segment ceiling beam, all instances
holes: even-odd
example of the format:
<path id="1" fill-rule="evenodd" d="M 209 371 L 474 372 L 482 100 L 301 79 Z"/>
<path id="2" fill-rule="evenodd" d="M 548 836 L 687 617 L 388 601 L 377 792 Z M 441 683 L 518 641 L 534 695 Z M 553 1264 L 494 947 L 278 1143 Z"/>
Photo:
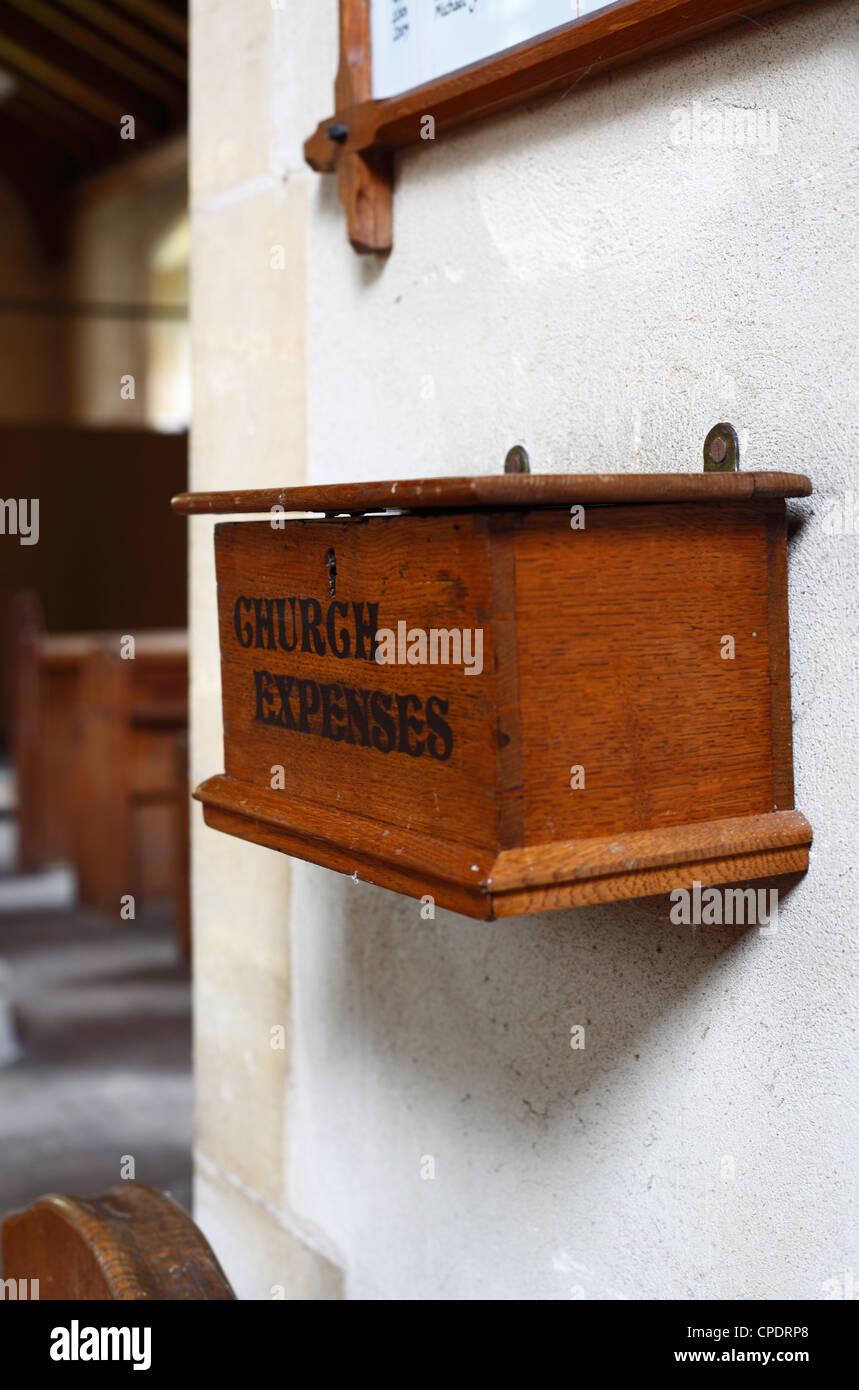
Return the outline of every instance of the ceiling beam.
<path id="1" fill-rule="evenodd" d="M 3 114 L 26 128 L 43 141 L 46 146 L 65 150 L 78 165 L 85 162 L 88 142 L 82 141 L 79 130 L 67 119 L 58 119 L 45 111 L 43 106 L 27 99 L 20 89 L 2 106 Z M 0 173 L 3 169 L 4 159 L 0 154 Z"/>
<path id="2" fill-rule="evenodd" d="M 8 4 L 23 14 L 34 23 L 58 36 L 72 47 L 82 50 L 88 58 L 123 76 L 132 83 L 177 114 L 185 108 L 185 84 L 177 78 L 165 77 L 161 72 L 146 66 L 125 50 L 101 37 L 92 30 L 45 0 L 6 0 Z"/>
<path id="3" fill-rule="evenodd" d="M 83 155 L 86 146 L 100 144 L 110 138 L 100 122 L 57 97 L 43 87 L 25 77 L 16 75 L 16 89 L 10 100 L 10 104 L 19 96 L 30 105 L 37 107 L 46 114 L 55 127 L 61 127 L 76 139 Z"/>
<path id="4" fill-rule="evenodd" d="M 2 173 L 12 185 L 30 215 L 38 243 L 45 258 L 50 261 L 60 261 L 68 251 L 69 211 L 71 204 L 71 190 L 75 175 L 74 163 L 55 148 L 44 149 L 43 142 L 19 126 L 0 110 L 0 145 L 3 151 Z"/>
<path id="5" fill-rule="evenodd" d="M 151 29 L 159 31 L 166 37 L 182 47 L 187 47 L 188 37 L 188 26 L 186 18 L 156 0 L 118 0 L 119 6 L 145 22 Z"/>
<path id="6" fill-rule="evenodd" d="M 138 26 L 126 20 L 98 0 L 63 0 L 66 9 L 71 10 L 95 28 L 107 34 L 116 41 L 125 45 L 140 57 L 144 57 L 163 71 L 183 81 L 187 81 L 187 56 L 152 36 Z"/>
<path id="7" fill-rule="evenodd" d="M 30 49 L 0 34 L 0 62 L 15 72 L 26 76 L 69 103 L 115 129 L 119 139 L 119 119 L 124 113 L 115 102 L 102 96 L 100 92 L 94 91 L 71 74 L 44 60 Z"/>
<path id="8" fill-rule="evenodd" d="M 0 10 L 0 45 L 14 45 L 15 61 L 20 65 L 27 61 L 29 75 L 66 99 L 74 101 L 95 115 L 108 111 L 119 139 L 119 118 L 130 114 L 136 119 L 135 139 L 147 139 L 153 132 L 166 133 L 171 126 L 171 114 L 166 105 L 145 91 L 139 90 L 117 72 L 47 31 L 28 17 L 7 5 Z"/>
<path id="9" fill-rule="evenodd" d="M 23 121 L 21 113 L 7 104 L 0 114 L 0 130 L 3 136 L 3 152 L 2 169 L 3 174 L 19 169 L 38 173 L 38 181 L 46 186 L 55 185 L 68 189 L 75 178 L 77 167 L 75 158 L 61 147 L 45 142 L 38 130 Z"/>

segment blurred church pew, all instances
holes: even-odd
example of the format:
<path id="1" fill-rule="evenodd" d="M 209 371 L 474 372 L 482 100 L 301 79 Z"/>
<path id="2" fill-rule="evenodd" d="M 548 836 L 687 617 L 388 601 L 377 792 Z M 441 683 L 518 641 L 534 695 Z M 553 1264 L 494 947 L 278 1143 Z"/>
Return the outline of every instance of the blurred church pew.
<path id="1" fill-rule="evenodd" d="M 188 714 L 188 656 L 186 632 L 45 634 L 37 599 L 23 595 L 16 600 L 12 658 L 13 755 L 17 784 L 20 870 L 30 873 L 52 862 L 71 861 L 76 869 L 80 902 L 119 917 L 122 899 L 131 894 L 137 903 L 170 894 L 176 902 L 180 942 L 187 955 L 187 836 L 188 792 L 185 745 Z M 120 648 L 129 635 L 134 637 L 134 658 L 123 659 Z"/>
<path id="2" fill-rule="evenodd" d="M 79 722 L 75 762 L 74 855 L 81 903 L 118 915 L 122 898 L 131 893 L 138 902 L 177 892 L 177 868 L 184 852 L 177 838 L 177 808 L 187 814 L 189 805 L 187 784 L 178 781 L 179 741 L 187 729 L 188 711 L 187 639 L 184 633 L 140 634 L 134 660 L 121 659 L 118 640 L 87 654 L 82 664 L 78 698 Z"/>
<path id="3" fill-rule="evenodd" d="M 170 498 L 187 485 L 187 436 L 136 428 L 11 424 L 0 421 L 0 493 L 6 499 L 29 499 L 30 516 L 38 500 L 38 543 L 23 543 L 13 534 L 0 537 L 0 745 L 10 741 L 9 681 L 5 663 L 14 595 L 27 592 L 37 595 L 50 635 L 178 629 L 187 626 L 187 524 L 170 510 Z"/>
<path id="4" fill-rule="evenodd" d="M 85 658 L 97 649 L 98 637 L 94 634 L 66 634 L 50 637 L 44 632 L 41 606 L 34 594 L 19 594 L 13 602 L 8 664 L 11 690 L 12 735 L 11 749 L 16 778 L 18 833 L 18 866 L 21 872 L 35 872 L 50 864 L 73 859 L 73 783 L 80 677 Z"/>

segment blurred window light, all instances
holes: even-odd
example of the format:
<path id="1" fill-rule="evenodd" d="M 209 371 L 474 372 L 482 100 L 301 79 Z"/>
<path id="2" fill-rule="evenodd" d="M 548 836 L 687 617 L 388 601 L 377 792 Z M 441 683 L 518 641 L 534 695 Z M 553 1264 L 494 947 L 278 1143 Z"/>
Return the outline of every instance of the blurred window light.
<path id="1" fill-rule="evenodd" d="M 187 319 L 151 317 L 148 322 L 146 410 L 147 423 L 154 429 L 164 432 L 177 432 L 189 428 L 191 419 L 191 370 L 190 329 Z M 186 212 L 165 231 L 152 248 L 149 267 L 148 296 L 150 306 L 187 306 L 189 293 L 190 231 L 189 219 Z"/>

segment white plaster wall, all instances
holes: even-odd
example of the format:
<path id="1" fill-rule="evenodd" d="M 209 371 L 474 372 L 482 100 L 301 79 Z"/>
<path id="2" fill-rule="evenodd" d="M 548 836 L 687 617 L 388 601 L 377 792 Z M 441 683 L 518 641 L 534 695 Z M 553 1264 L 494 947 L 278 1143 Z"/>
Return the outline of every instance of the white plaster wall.
<path id="1" fill-rule="evenodd" d="M 777 935 L 698 933 L 669 924 L 667 898 L 480 924 L 443 912 L 427 923 L 414 902 L 297 862 L 290 870 L 291 1042 L 280 1201 L 344 1272 L 346 1297 L 371 1299 L 821 1297 L 859 1263 L 856 1212 L 856 995 L 859 918 L 856 881 L 857 675 L 856 535 L 825 534 L 826 504 L 859 487 L 855 471 L 855 116 L 856 3 L 799 4 L 400 157 L 393 254 L 385 260 L 360 259 L 350 251 L 333 180 L 313 176 L 301 163 L 301 141 L 330 109 L 336 57 L 336 5 L 296 0 L 272 18 L 269 102 L 272 159 L 306 192 L 305 409 L 307 477 L 319 481 L 500 471 L 507 447 L 524 442 L 536 471 L 698 470 L 706 429 L 726 417 L 741 431 L 744 467 L 807 470 L 817 490 L 790 545 L 790 584 L 797 803 L 816 829 L 811 872 L 783 901 Z M 696 102 L 776 111 L 778 150 L 673 148 L 669 113 Z M 196 457 L 197 486 L 227 468 Z M 229 480 L 273 471 L 271 455 Z M 568 1045 L 574 1024 L 586 1026 L 585 1050 Z M 435 1179 L 421 1179 L 422 1157 L 434 1157 Z"/>

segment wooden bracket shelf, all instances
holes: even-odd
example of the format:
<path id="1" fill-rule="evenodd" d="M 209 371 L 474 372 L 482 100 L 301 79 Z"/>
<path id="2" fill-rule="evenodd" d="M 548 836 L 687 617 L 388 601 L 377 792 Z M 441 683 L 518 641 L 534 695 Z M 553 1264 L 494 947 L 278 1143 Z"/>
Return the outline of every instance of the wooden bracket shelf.
<path id="1" fill-rule="evenodd" d="M 264 793 L 228 777 L 216 776 L 203 782 L 194 795 L 203 804 L 206 823 L 213 828 L 415 898 L 431 893 L 437 905 L 476 919 L 492 920 L 507 916 L 602 903 L 663 893 L 698 882 L 709 885 L 727 884 L 806 871 L 812 830 L 804 815 L 792 811 L 530 846 L 492 854 L 433 836 L 419 835 L 356 815 L 339 813 L 336 820 L 320 815 L 318 807 L 291 798 L 286 812 L 276 793 Z"/>

